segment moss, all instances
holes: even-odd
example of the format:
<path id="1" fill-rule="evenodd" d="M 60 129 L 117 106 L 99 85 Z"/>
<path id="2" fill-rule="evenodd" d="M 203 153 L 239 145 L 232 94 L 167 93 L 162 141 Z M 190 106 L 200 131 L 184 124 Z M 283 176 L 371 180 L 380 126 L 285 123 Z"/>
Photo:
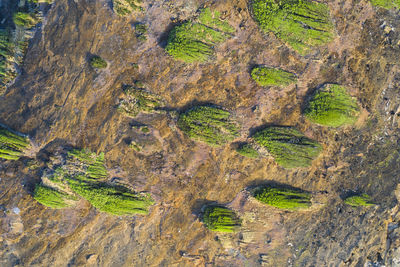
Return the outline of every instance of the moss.
<path id="1" fill-rule="evenodd" d="M 84 198 L 100 211 L 115 215 L 148 214 L 148 208 L 155 202 L 147 195 L 135 193 L 122 186 L 112 186 L 105 183 L 91 183 L 77 177 L 79 179 L 68 179 L 68 183 L 71 189 L 77 194 Z"/>
<path id="2" fill-rule="evenodd" d="M 205 208 L 203 216 L 203 222 L 205 226 L 209 229 L 213 231 L 222 232 L 233 232 L 241 225 L 241 221 L 235 213 L 235 212 L 227 208 L 219 206 L 209 206 Z"/>
<path id="3" fill-rule="evenodd" d="M 141 6 L 142 0 L 113 0 L 113 6 L 114 12 L 121 16 L 125 16 L 130 14 L 134 11 L 144 11 L 143 7 Z"/>
<path id="4" fill-rule="evenodd" d="M 362 194 L 360 195 L 356 195 L 350 196 L 344 199 L 344 201 L 345 203 L 354 207 L 363 206 L 371 206 L 375 205 L 371 200 L 370 196 L 366 194 Z"/>
<path id="5" fill-rule="evenodd" d="M 296 76 L 293 74 L 279 69 L 260 66 L 261 67 L 256 67 L 252 69 L 251 73 L 251 77 L 255 80 L 258 85 L 263 86 L 286 86 L 296 82 L 297 80 Z"/>
<path id="6" fill-rule="evenodd" d="M 0 126 L 0 158 L 1 158 L 9 160 L 17 160 L 23 155 L 23 151 L 28 147 L 30 143 L 28 139 L 27 138 L 12 132 L 7 129 Z"/>
<path id="7" fill-rule="evenodd" d="M 65 193 L 61 192 L 49 187 L 40 184 L 35 187 L 34 195 L 34 199 L 36 199 L 41 204 L 52 208 L 59 209 L 71 206 L 71 205 L 68 201 L 68 200 L 72 200 L 74 198 Z"/>
<path id="8" fill-rule="evenodd" d="M 137 83 L 136 86 L 129 86 L 125 87 L 124 91 L 125 95 L 124 97 L 120 102 L 118 106 L 118 110 L 123 114 L 129 117 L 136 117 L 140 112 L 146 113 L 150 113 L 154 112 L 161 106 L 162 102 L 158 96 L 147 91 L 143 88 L 138 87 L 140 84 Z"/>
<path id="9" fill-rule="evenodd" d="M 238 134 L 237 124 L 233 121 L 229 112 L 216 107 L 204 106 L 197 106 L 180 115 L 177 122 L 178 127 L 192 139 L 204 142 L 212 146 L 219 146 L 233 140 Z"/>
<path id="10" fill-rule="evenodd" d="M 80 197 L 85 199 L 102 212 L 106 212 L 115 215 L 147 214 L 150 204 L 151 206 L 154 202 L 148 194 L 136 193 L 123 186 L 109 184 L 104 180 L 109 176 L 104 164 L 104 153 L 97 155 L 85 149 L 76 149 L 69 152 L 68 155 L 62 165 L 57 165 L 58 167 L 48 175 L 46 171 L 42 178 L 42 184 L 37 186 L 35 193 L 35 198 L 44 205 L 54 208 L 61 208 L 71 206 L 72 200 L 76 200 Z"/>
<path id="11" fill-rule="evenodd" d="M 202 10 L 199 17 L 199 22 L 187 22 L 173 28 L 169 35 L 166 48 L 167 53 L 176 59 L 189 63 L 198 62 L 204 62 L 210 59 L 214 53 L 214 46 L 223 42 L 230 37 L 234 30 L 230 25 L 221 20 L 218 12 L 211 12 L 211 10 L 207 8 Z"/>
<path id="12" fill-rule="evenodd" d="M 93 56 L 90 60 L 90 64 L 93 68 L 97 69 L 101 69 L 106 68 L 108 64 L 107 63 L 105 60 L 98 56 Z"/>
<path id="13" fill-rule="evenodd" d="M 8 84 L 9 84 L 14 80 L 17 75 L 13 65 L 16 60 L 14 56 L 16 47 L 12 40 L 12 34 L 10 30 L 0 30 L 0 93 L 2 94 L 6 89 Z"/>
<path id="14" fill-rule="evenodd" d="M 329 10 L 327 5 L 316 1 L 306 0 L 252 0 L 251 5 L 252 12 L 255 19 L 258 23 L 261 29 L 265 32 L 273 32 L 279 38 L 285 42 L 300 54 L 304 55 L 312 51 L 313 48 L 326 44 L 332 40 L 334 35 L 334 27 L 330 19 Z"/>
<path id="15" fill-rule="evenodd" d="M 19 12 L 15 12 L 13 16 L 13 20 L 15 24 L 15 25 L 23 27 L 28 29 L 32 28 L 40 21 L 38 17 L 34 14 L 33 13 Z"/>
<path id="16" fill-rule="evenodd" d="M 104 153 L 101 153 L 97 156 L 96 153 L 93 153 L 88 150 L 84 149 L 80 150 L 76 149 L 68 153 L 70 157 L 70 163 L 74 159 L 79 162 L 75 162 L 74 166 L 79 166 L 79 170 L 89 179 L 103 179 L 108 177 L 108 173 L 104 165 Z"/>
<path id="17" fill-rule="evenodd" d="M 250 144 L 242 144 L 235 150 L 241 155 L 250 158 L 258 158 L 259 156 L 259 154 L 257 150 L 253 148 Z"/>
<path id="18" fill-rule="evenodd" d="M 129 145 L 130 148 L 138 152 L 142 151 L 141 150 L 141 146 L 134 141 L 131 141 Z"/>
<path id="19" fill-rule="evenodd" d="M 339 85 L 332 84 L 328 84 L 317 91 L 309 102 L 304 112 L 304 115 L 313 122 L 326 126 L 337 127 L 350 124 L 354 124 L 357 119 L 359 113 L 359 109 L 355 100 L 347 93 L 345 88 Z"/>
<path id="20" fill-rule="evenodd" d="M 135 26 L 135 30 L 136 38 L 137 38 L 141 41 L 146 41 L 147 39 L 147 26 L 141 23 L 136 23 Z"/>
<path id="21" fill-rule="evenodd" d="M 400 6 L 400 0 L 370 0 L 372 4 L 372 5 L 380 7 L 387 9 L 395 8 L 399 8 Z"/>
<path id="22" fill-rule="evenodd" d="M 254 190 L 253 195 L 254 198 L 263 203 L 280 209 L 289 210 L 296 210 L 309 208 L 311 205 L 311 194 L 302 190 L 298 189 L 281 187 L 268 185 L 260 187 Z"/>
<path id="23" fill-rule="evenodd" d="M 283 167 L 287 168 L 302 167 L 306 167 L 311 165 L 313 159 L 318 156 L 322 149 L 321 145 L 317 142 L 304 136 L 300 131 L 292 127 L 276 126 L 270 126 L 258 132 L 252 137 L 257 144 L 267 149 L 269 153 L 273 156 L 276 162 Z"/>

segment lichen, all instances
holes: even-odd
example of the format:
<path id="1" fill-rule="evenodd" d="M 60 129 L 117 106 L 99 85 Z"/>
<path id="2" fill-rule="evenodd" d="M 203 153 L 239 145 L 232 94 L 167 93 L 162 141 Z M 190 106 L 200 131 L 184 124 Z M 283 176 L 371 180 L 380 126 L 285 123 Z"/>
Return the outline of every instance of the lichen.
<path id="1" fill-rule="evenodd" d="M 235 212 L 225 207 L 219 206 L 209 206 L 204 209 L 203 220 L 204 225 L 209 229 L 213 231 L 222 232 L 233 232 L 241 225 L 241 221 Z"/>
<path id="2" fill-rule="evenodd" d="M 332 84 L 327 84 L 315 92 L 304 111 L 304 115 L 313 122 L 326 126 L 337 127 L 344 125 L 354 124 L 358 117 L 359 111 L 356 100 L 351 97 L 343 86 Z"/>
<path id="3" fill-rule="evenodd" d="M 297 79 L 295 75 L 289 72 L 279 69 L 261 66 L 252 69 L 251 73 L 251 77 L 255 80 L 258 85 L 263 86 L 286 86 L 296 82 Z"/>
<path id="4" fill-rule="evenodd" d="M 231 115 L 229 112 L 219 108 L 208 106 L 197 106 L 180 115 L 177 123 L 178 127 L 190 137 L 195 140 L 204 142 L 212 146 L 220 146 L 232 140 L 238 136 L 238 129 L 237 125 L 233 120 Z"/>
<path id="5" fill-rule="evenodd" d="M 189 21 L 173 28 L 169 35 L 166 48 L 167 53 L 169 54 L 174 58 L 188 63 L 199 62 L 204 62 L 210 59 L 214 53 L 214 46 L 223 42 L 230 37 L 235 30 L 227 23 L 220 19 L 220 13 L 216 11 L 214 13 L 208 8 L 202 10 L 199 16 L 198 22 Z"/>
<path id="6" fill-rule="evenodd" d="M 264 204 L 275 207 L 280 209 L 296 211 L 297 210 L 309 208 L 311 205 L 311 194 L 300 189 L 283 187 L 269 185 L 265 185 L 257 188 L 252 193 L 253 197 Z"/>
<path id="7" fill-rule="evenodd" d="M 254 17 L 261 29 L 265 32 L 272 32 L 300 54 L 305 55 L 312 51 L 313 48 L 327 44 L 333 39 L 334 33 L 334 27 L 330 19 L 329 10 L 328 5 L 316 1 L 306 0 L 252 0 L 251 5 L 251 9 Z"/>
<path id="8" fill-rule="evenodd" d="M 267 149 L 267 150 L 274 158 L 278 164 L 285 168 L 306 167 L 311 165 L 313 159 L 314 159 L 318 156 L 322 149 L 321 145 L 317 142 L 308 138 L 298 130 L 292 127 L 278 126 L 271 126 L 255 133 L 252 138 L 257 144 Z"/>

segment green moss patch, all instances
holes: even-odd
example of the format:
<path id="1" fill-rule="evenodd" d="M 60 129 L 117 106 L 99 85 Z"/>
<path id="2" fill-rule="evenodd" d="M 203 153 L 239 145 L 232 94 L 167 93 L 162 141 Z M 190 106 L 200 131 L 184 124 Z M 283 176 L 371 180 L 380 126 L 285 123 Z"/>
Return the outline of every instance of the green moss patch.
<path id="1" fill-rule="evenodd" d="M 350 124 L 354 124 L 358 117 L 359 109 L 356 100 L 354 99 L 347 93 L 345 88 L 339 85 L 333 84 L 327 84 L 317 91 L 309 102 L 304 112 L 304 115 L 313 122 L 326 126 L 337 127 Z"/>
<path id="2" fill-rule="evenodd" d="M 180 115 L 177 123 L 178 127 L 190 137 L 195 140 L 204 142 L 212 146 L 219 146 L 231 141 L 238 136 L 238 129 L 237 125 L 233 120 L 229 112 L 219 108 L 207 106 L 197 106 Z"/>
<path id="3" fill-rule="evenodd" d="M 148 208 L 155 202 L 147 195 L 135 193 L 122 186 L 112 186 L 105 183 L 90 183 L 80 179 L 77 177 L 79 179 L 68 179 L 68 183 L 72 191 L 84 198 L 100 211 L 115 215 L 148 214 Z"/>
<path id="4" fill-rule="evenodd" d="M 363 206 L 371 206 L 375 205 L 371 200 L 370 196 L 366 194 L 362 194 L 360 195 L 356 195 L 350 196 L 344 199 L 344 201 L 345 203 L 354 207 Z"/>
<path id="5" fill-rule="evenodd" d="M 372 4 L 372 5 L 380 7 L 387 9 L 395 8 L 399 8 L 400 6 L 400 0 L 370 0 Z"/>
<path id="6" fill-rule="evenodd" d="M 147 39 L 147 30 L 148 30 L 146 25 L 141 23 L 136 23 L 135 26 L 135 32 L 136 38 L 137 38 L 141 41 L 146 41 Z"/>
<path id="7" fill-rule="evenodd" d="M 306 0 L 251 0 L 251 9 L 254 17 L 261 29 L 265 32 L 272 32 L 300 54 L 304 55 L 312 51 L 313 48 L 327 44 L 333 39 L 334 33 L 334 27 L 331 21 L 329 13 L 329 9 L 327 5 L 316 1 Z"/>
<path id="8" fill-rule="evenodd" d="M 296 211 L 294 210 L 306 209 L 311 206 L 311 194 L 307 192 L 303 191 L 299 189 L 280 187 L 274 186 L 263 186 L 254 190 L 253 197 L 264 204 L 275 207 L 280 209 L 289 210 Z"/>
<path id="9" fill-rule="evenodd" d="M 258 158 L 259 156 L 259 154 L 257 150 L 253 148 L 250 144 L 242 144 L 235 150 L 241 155 L 250 158 Z"/>
<path id="10" fill-rule="evenodd" d="M 34 197 L 37 201 L 43 205 L 56 209 L 59 209 L 68 207 L 72 206 L 70 199 L 71 200 L 75 200 L 77 199 L 73 196 L 63 192 L 61 192 L 55 189 L 41 184 L 35 187 Z"/>
<path id="11" fill-rule="evenodd" d="M 32 28 L 40 21 L 38 17 L 33 13 L 21 12 L 15 12 L 13 16 L 13 20 L 15 24 L 15 25 L 23 27 L 28 29 Z"/>
<path id="12" fill-rule="evenodd" d="M 114 12 L 121 16 L 125 16 L 130 14 L 134 11 L 142 11 L 144 10 L 142 6 L 141 7 L 142 1 L 143 0 L 113 0 L 113 6 Z"/>
<path id="13" fill-rule="evenodd" d="M 116 184 L 111 184 L 104 180 L 108 177 L 108 173 L 104 165 L 104 153 L 97 155 L 87 150 L 80 150 L 76 149 L 68 153 L 68 154 L 62 165 L 58 165 L 54 171 L 48 170 L 42 178 L 42 183 L 36 186 L 34 198 L 42 204 L 52 208 L 58 208 L 71 207 L 80 197 L 85 199 L 101 212 L 106 212 L 113 215 L 147 214 L 149 208 L 154 202 L 148 194 L 136 193 L 124 186 Z"/>
<path id="14" fill-rule="evenodd" d="M 146 90 L 135 85 L 136 86 L 128 86 L 124 88 L 124 98 L 120 102 L 118 106 L 119 111 L 126 116 L 135 118 L 140 112 L 147 113 L 151 113 L 156 111 L 162 105 L 162 101 L 160 97 L 156 95 L 151 93 Z"/>
<path id="15" fill-rule="evenodd" d="M 235 212 L 227 208 L 219 206 L 209 206 L 205 208 L 203 216 L 203 222 L 205 226 L 209 229 L 213 231 L 222 232 L 233 232 L 241 225 L 241 221 L 235 213 Z"/>
<path id="16" fill-rule="evenodd" d="M 252 69 L 251 74 L 251 76 L 256 83 L 261 86 L 286 86 L 296 82 L 297 80 L 296 76 L 293 74 L 279 69 L 261 66 Z"/>
<path id="17" fill-rule="evenodd" d="M 276 162 L 283 167 L 287 168 L 302 167 L 306 167 L 311 165 L 313 159 L 318 156 L 322 149 L 321 145 L 317 142 L 308 138 L 298 130 L 292 127 L 276 126 L 270 126 L 256 133 L 252 136 L 253 140 L 259 145 L 267 149 L 269 153 L 273 156 Z"/>
<path id="18" fill-rule="evenodd" d="M 173 28 L 169 35 L 166 48 L 167 53 L 171 55 L 174 58 L 188 63 L 199 62 L 204 62 L 210 59 L 214 53 L 214 46 L 223 42 L 230 37 L 235 30 L 227 23 L 220 19 L 220 13 L 216 11 L 214 12 L 207 8 L 202 10 L 199 16 L 198 22 L 187 22 Z"/>
<path id="19" fill-rule="evenodd" d="M 99 56 L 94 56 L 90 59 L 90 63 L 91 67 L 95 68 L 96 69 L 102 69 L 107 67 L 108 65 L 106 61 Z"/>
<path id="20" fill-rule="evenodd" d="M 9 160 L 17 160 L 23 155 L 23 151 L 30 145 L 28 138 L 22 136 L 12 132 L 7 129 L 0 126 L 0 158 L 6 159 Z"/>

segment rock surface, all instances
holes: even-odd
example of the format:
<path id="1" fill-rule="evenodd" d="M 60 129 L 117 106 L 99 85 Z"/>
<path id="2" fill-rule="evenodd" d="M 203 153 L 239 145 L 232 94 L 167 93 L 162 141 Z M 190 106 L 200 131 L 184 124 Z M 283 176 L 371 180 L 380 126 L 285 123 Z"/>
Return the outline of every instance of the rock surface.
<path id="1" fill-rule="evenodd" d="M 144 11 L 122 17 L 114 13 L 110 1 L 102 0 L 56 1 L 46 13 L 43 24 L 30 42 L 20 76 L 0 99 L 0 123 L 30 136 L 37 153 L 32 158 L 35 164 L 29 158 L 0 162 L 0 266 L 390 266 L 396 266 L 400 260 L 400 216 L 397 198 L 400 168 L 400 75 L 399 70 L 400 48 L 400 23 L 398 10 L 377 8 L 364 0 L 337 0 L 327 1 L 336 31 L 335 39 L 327 45 L 316 48 L 308 56 L 300 56 L 273 35 L 262 33 L 248 11 L 248 2 L 243 0 L 222 1 L 189 0 L 143 0 Z M 311 167 L 287 170 L 276 164 L 272 158 L 247 159 L 237 154 L 231 146 L 211 147 L 191 140 L 175 127 L 175 117 L 161 113 L 140 115 L 133 119 L 122 115 L 117 109 L 118 100 L 123 96 L 122 85 L 134 84 L 138 80 L 144 82 L 149 91 L 161 97 L 169 109 L 181 110 L 199 103 L 210 103 L 221 106 L 232 112 L 242 127 L 241 139 L 245 140 L 249 132 L 263 124 L 291 125 L 323 145 L 324 150 Z M 85 147 L 97 152 L 104 152 L 106 165 L 113 177 L 130 186 L 133 190 L 150 192 L 156 203 L 146 216 L 117 217 L 98 212 L 82 199 L 74 209 L 51 210 L 34 201 L 32 195 L 35 184 L 40 183 L 41 171 L 61 146 Z M 218 11 L 236 30 L 235 36 L 217 47 L 215 61 L 189 65 L 171 58 L 164 50 L 168 33 L 177 22 L 193 18 L 198 8 L 208 6 Z M 304 101 L 317 87 L 325 83 L 343 84 L 360 103 L 360 117 L 354 126 L 332 129 L 312 124 L 301 115 Z M 285 212 L 253 202 L 243 189 L 271 180 L 320 194 L 321 204 L 317 209 L 301 212 Z M 207 201 L 223 203 L 242 217 L 242 229 L 235 234 L 209 232 L 195 215 Z M 250 78 L 250 67 L 259 64 L 277 67 L 297 74 L 298 83 L 282 88 L 262 88 Z M 376 206 L 355 208 L 345 205 L 340 197 L 348 191 L 360 191 L 370 195 Z M 131 140 L 156 143 L 154 150 L 136 151 L 128 147 Z M 87 60 L 97 54 L 108 62 L 107 69 L 93 70 Z M 147 41 L 138 40 L 134 33 L 137 22 L 144 23 L 148 28 Z M 139 132 L 137 125 L 149 125 L 150 133 Z M 2 8 L 10 8 L 9 1 L 2 1 Z"/>

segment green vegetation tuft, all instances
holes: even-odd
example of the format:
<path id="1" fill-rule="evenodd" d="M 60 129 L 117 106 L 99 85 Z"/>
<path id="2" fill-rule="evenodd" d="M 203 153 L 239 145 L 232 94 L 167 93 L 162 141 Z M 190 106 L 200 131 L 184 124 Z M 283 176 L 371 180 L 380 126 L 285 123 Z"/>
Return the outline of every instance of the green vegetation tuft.
<path id="1" fill-rule="evenodd" d="M 90 60 L 90 64 L 93 68 L 97 69 L 101 69 L 106 68 L 108 64 L 107 63 L 105 60 L 98 56 L 93 56 Z"/>
<path id="2" fill-rule="evenodd" d="M 293 74 L 279 69 L 260 66 L 261 67 L 256 67 L 252 69 L 251 73 L 251 77 L 255 80 L 258 85 L 263 86 L 286 86 L 296 82 L 297 80 L 296 76 Z"/>
<path id="3" fill-rule="evenodd" d="M 253 195 L 254 198 L 263 203 L 280 209 L 289 210 L 296 210 L 309 208 L 311 205 L 311 194 L 307 192 L 303 191 L 299 189 L 291 189 L 283 187 L 269 186 L 263 186 L 254 190 Z"/>
<path id="4" fill-rule="evenodd" d="M 204 142 L 212 146 L 219 146 L 231 141 L 238 136 L 238 128 L 236 122 L 233 121 L 229 112 L 216 107 L 204 106 L 197 106 L 180 115 L 177 123 L 178 127 L 192 139 Z"/>
<path id="5" fill-rule="evenodd" d="M 146 25 L 141 23 L 136 23 L 135 26 L 135 30 L 136 38 L 137 38 L 141 41 L 146 41 L 147 39 L 147 30 L 148 30 Z"/>
<path id="6" fill-rule="evenodd" d="M 125 16 L 130 14 L 134 11 L 144 11 L 143 7 L 141 6 L 142 0 L 113 0 L 113 8 L 116 13 L 121 16 Z"/>
<path id="7" fill-rule="evenodd" d="M 214 53 L 214 46 L 223 42 L 230 37 L 235 30 L 227 23 L 221 20 L 219 11 L 213 12 L 208 8 L 202 10 L 199 16 L 199 22 L 187 22 L 173 28 L 173 29 L 169 35 L 166 48 L 167 53 L 169 54 L 174 58 L 188 63 L 199 62 L 204 62 L 210 59 Z"/>
<path id="8" fill-rule="evenodd" d="M 78 166 L 83 172 L 85 176 L 89 179 L 103 179 L 108 177 L 107 171 L 104 165 L 104 153 L 96 154 L 84 149 L 80 150 L 79 149 L 75 149 L 68 153 L 71 158 L 79 161 L 74 163 Z"/>
<path id="9" fill-rule="evenodd" d="M 79 196 L 85 199 L 95 207 L 101 211 L 116 215 L 146 214 L 150 205 L 155 203 L 148 194 L 144 194 L 136 193 L 123 186 L 109 184 L 104 180 L 108 177 L 108 173 L 104 165 L 104 153 L 98 155 L 82 148 L 82 150 L 76 149 L 69 152 L 67 157 L 63 164 L 59 166 L 49 175 L 43 175 L 42 184 L 36 186 L 35 197 L 41 204 L 54 208 L 62 208 L 71 206 L 77 200 Z"/>
<path id="10" fill-rule="evenodd" d="M 372 5 L 380 7 L 387 9 L 395 8 L 399 8 L 400 6 L 400 0 L 370 0 L 372 4 Z"/>
<path id="11" fill-rule="evenodd" d="M 209 229 L 213 231 L 222 232 L 233 232 L 241 225 L 241 221 L 235 213 L 235 212 L 227 208 L 219 206 L 209 206 L 204 209 L 203 221 L 204 225 Z"/>
<path id="12" fill-rule="evenodd" d="M 321 145 L 317 142 L 308 138 L 298 130 L 292 127 L 278 126 L 270 126 L 258 132 L 252 137 L 257 144 L 266 148 L 278 164 L 285 168 L 306 167 L 311 165 L 312 160 L 318 156 L 322 149 Z"/>
<path id="13" fill-rule="evenodd" d="M 38 185 L 35 187 L 34 198 L 41 204 L 52 208 L 59 209 L 71 206 L 71 204 L 66 200 L 70 199 L 70 200 L 74 198 L 71 195 L 58 191 L 50 187 L 48 187 L 44 185 Z"/>
<path id="14" fill-rule="evenodd" d="M 259 156 L 259 154 L 257 150 L 253 148 L 250 144 L 242 144 L 235 150 L 241 155 L 250 158 L 258 158 Z"/>
<path id="15" fill-rule="evenodd" d="M 23 155 L 23 151 L 28 147 L 30 143 L 28 139 L 28 138 L 21 136 L 10 131 L 0 126 L 0 158 L 2 158 L 8 160 L 17 160 Z"/>
<path id="16" fill-rule="evenodd" d="M 354 207 L 363 206 L 371 206 L 375 205 L 371 200 L 370 196 L 366 194 L 363 194 L 359 195 L 355 195 L 348 197 L 344 200 L 345 203 Z"/>
<path id="17" fill-rule="evenodd" d="M 120 102 L 118 106 L 118 110 L 123 114 L 129 117 L 135 117 L 141 112 L 146 113 L 150 113 L 155 111 L 161 106 L 162 102 L 159 96 L 153 94 L 147 91 L 143 88 L 139 88 L 137 82 L 136 86 L 127 86 L 124 90 L 125 96 Z"/>
<path id="18" fill-rule="evenodd" d="M 312 51 L 313 48 L 327 44 L 333 39 L 334 33 L 334 27 L 330 19 L 329 10 L 328 5 L 316 1 L 306 0 L 252 0 L 251 7 L 253 15 L 260 27 L 265 32 L 273 32 L 279 38 L 285 42 L 300 54 L 305 55 Z"/>
<path id="19" fill-rule="evenodd" d="M 305 116 L 313 122 L 326 126 L 337 127 L 350 124 L 354 124 L 357 119 L 359 113 L 359 109 L 355 100 L 347 93 L 345 88 L 339 85 L 333 84 L 328 84 L 317 91 L 309 102 L 304 112 Z"/>
<path id="20" fill-rule="evenodd" d="M 39 18 L 33 13 L 20 12 L 16 12 L 13 16 L 13 20 L 15 24 L 15 25 L 23 27 L 27 29 L 31 29 L 32 28 L 39 22 Z"/>
<path id="21" fill-rule="evenodd" d="M 68 184 L 72 191 L 84 198 L 96 208 L 102 212 L 106 212 L 115 215 L 148 214 L 148 209 L 154 202 L 149 196 L 135 193 L 122 186 L 112 186 L 105 183 L 94 183 L 85 181 L 85 178 L 81 179 L 80 180 L 78 175 L 77 179 L 68 179 Z"/>

